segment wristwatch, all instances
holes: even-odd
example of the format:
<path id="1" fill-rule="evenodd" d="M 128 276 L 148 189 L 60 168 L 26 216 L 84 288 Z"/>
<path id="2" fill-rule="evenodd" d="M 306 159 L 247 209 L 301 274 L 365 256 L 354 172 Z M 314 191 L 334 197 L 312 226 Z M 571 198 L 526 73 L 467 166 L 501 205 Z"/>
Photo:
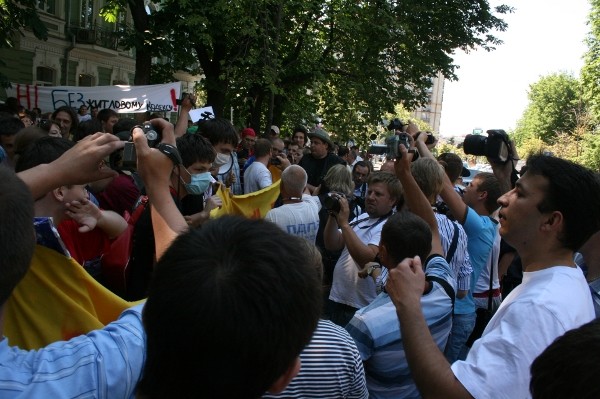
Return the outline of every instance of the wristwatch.
<path id="1" fill-rule="evenodd" d="M 381 269 L 381 265 L 379 263 L 371 262 L 370 261 L 367 271 L 367 275 L 370 276 L 371 276 L 374 270 L 377 269 Z"/>

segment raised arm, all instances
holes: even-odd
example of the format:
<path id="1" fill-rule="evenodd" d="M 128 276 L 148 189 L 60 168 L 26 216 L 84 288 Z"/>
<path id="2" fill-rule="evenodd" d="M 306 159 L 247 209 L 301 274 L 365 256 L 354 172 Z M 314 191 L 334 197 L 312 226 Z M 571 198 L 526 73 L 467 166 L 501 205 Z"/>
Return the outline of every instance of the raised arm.
<path id="1" fill-rule="evenodd" d="M 151 213 L 156 249 L 156 258 L 160 259 L 173 240 L 181 233 L 187 230 L 187 223 L 174 202 L 169 190 L 170 176 L 175 163 L 158 149 L 149 147 L 145 136 L 139 127 L 132 131 L 137 155 L 138 171 L 144 182 L 151 206 Z M 163 143 L 175 146 L 174 126 L 163 119 L 151 119 L 152 124 L 162 129 Z"/>
<path id="2" fill-rule="evenodd" d="M 39 165 L 35 167 L 18 173 L 19 177 L 25 182 L 31 191 L 35 201 L 50 191 L 63 185 L 85 184 L 102 179 L 117 176 L 117 172 L 109 168 L 104 161 L 106 157 L 116 150 L 123 148 L 124 144 L 119 138 L 111 134 L 97 133 L 81 140 L 73 147 L 52 163 Z"/>
<path id="3" fill-rule="evenodd" d="M 432 235 L 432 245 L 431 254 L 444 254 L 440 239 L 438 225 L 432 208 L 429 202 L 419 187 L 411 173 L 410 168 L 410 164 L 412 156 L 403 145 L 399 145 L 400 149 L 401 157 L 394 162 L 395 172 L 401 182 L 404 189 L 404 197 L 407 205 L 410 211 L 422 218 L 429 225 Z"/>
<path id="4" fill-rule="evenodd" d="M 181 101 L 179 117 L 176 124 L 175 129 L 175 137 L 180 137 L 184 135 L 187 131 L 188 127 L 188 123 L 190 119 L 189 114 L 190 110 L 192 110 L 194 101 L 194 97 L 188 94 Z"/>
<path id="5" fill-rule="evenodd" d="M 463 201 L 459 194 L 454 189 L 453 183 L 449 179 L 446 174 L 444 174 L 443 187 L 440 195 L 458 222 L 464 224 L 467 212 L 467 206 Z M 435 158 L 425 143 L 427 135 L 421 134 L 416 138 L 416 146 L 421 156 L 427 157 L 435 159 Z"/>

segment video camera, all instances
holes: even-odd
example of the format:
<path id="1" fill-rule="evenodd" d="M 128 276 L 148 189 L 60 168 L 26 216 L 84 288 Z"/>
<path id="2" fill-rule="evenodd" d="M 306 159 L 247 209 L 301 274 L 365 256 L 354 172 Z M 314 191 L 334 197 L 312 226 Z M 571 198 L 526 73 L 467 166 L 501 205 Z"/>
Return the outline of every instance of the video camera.
<path id="1" fill-rule="evenodd" d="M 392 131 L 397 130 L 403 131 L 403 127 L 408 125 L 401 120 L 397 118 L 395 118 L 390 122 L 388 126 L 388 130 Z"/>

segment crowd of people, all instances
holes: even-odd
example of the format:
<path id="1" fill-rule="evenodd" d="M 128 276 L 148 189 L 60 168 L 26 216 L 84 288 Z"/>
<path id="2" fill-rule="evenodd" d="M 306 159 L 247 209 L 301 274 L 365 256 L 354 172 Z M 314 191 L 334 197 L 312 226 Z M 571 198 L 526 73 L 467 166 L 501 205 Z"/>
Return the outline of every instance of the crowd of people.
<path id="1" fill-rule="evenodd" d="M 52 249 L 77 262 L 90 276 L 127 301 L 136 301 L 106 327 L 31 350 L 10 346 L 10 337 L 0 340 L 0 397 L 58 397 L 391 398 L 443 397 L 448 398 L 593 398 L 600 393 L 594 382 L 600 309 L 600 175 L 559 157 L 531 155 L 518 180 L 513 178 L 516 153 L 505 163 L 491 162 L 493 173 L 478 173 L 467 187 L 457 186 L 464 167 L 457 154 L 433 154 L 434 146 L 414 123 L 395 123 L 390 134 L 405 137 L 409 146 L 398 145 L 397 156 L 375 171 L 367 153 L 335 143 L 324 128 L 298 126 L 288 132 L 274 125 L 263 135 L 248 127 L 239 130 L 223 117 L 190 122 L 193 97 L 181 100 L 181 114 L 175 126 L 159 116 L 150 116 L 148 126 L 109 110 L 61 107 L 49 113 L 25 110 L 9 98 L 0 114 L 0 332 L 8 331 L 3 316 L 12 311 L 12 296 L 29 272 L 33 256 L 55 238 L 59 245 Z M 211 217 L 211 211 L 223 206 L 223 194 L 234 196 L 256 195 L 278 184 L 279 197 L 263 219 L 234 216 Z M 123 283 L 117 286 L 102 269 L 116 239 L 131 233 L 132 246 Z M 161 140 L 152 141 L 151 129 L 157 131 Z M 132 227 L 129 215 L 139 215 Z"/>

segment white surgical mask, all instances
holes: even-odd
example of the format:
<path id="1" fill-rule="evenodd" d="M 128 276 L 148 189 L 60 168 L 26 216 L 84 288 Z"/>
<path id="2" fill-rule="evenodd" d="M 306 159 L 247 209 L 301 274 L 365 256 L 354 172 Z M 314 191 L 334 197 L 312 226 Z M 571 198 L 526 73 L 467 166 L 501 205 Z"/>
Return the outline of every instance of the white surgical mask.
<path id="1" fill-rule="evenodd" d="M 190 173 L 185 169 L 188 174 L 192 177 L 190 183 L 184 183 L 186 191 L 191 195 L 202 195 L 207 189 L 212 181 L 210 172 L 207 172 L 195 174 Z"/>
<path id="2" fill-rule="evenodd" d="M 218 153 L 213 164 L 214 167 L 219 168 L 224 165 L 230 162 L 231 159 L 231 155 L 229 154 Z"/>

